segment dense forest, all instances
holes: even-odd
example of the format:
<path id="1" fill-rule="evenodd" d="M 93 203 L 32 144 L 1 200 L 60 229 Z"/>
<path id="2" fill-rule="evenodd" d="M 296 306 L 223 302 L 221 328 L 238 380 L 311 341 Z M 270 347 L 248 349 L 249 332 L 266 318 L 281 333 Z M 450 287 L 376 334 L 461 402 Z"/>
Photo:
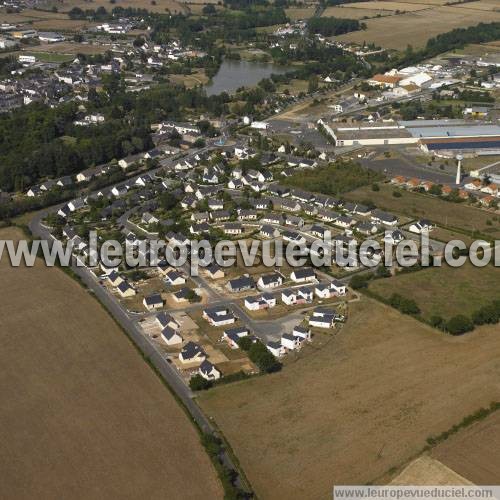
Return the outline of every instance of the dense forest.
<path id="1" fill-rule="evenodd" d="M 97 110 L 106 116 L 105 124 L 88 127 L 77 127 L 72 124 L 77 116 L 77 105 L 72 103 L 53 108 L 38 103 L 34 103 L 7 114 L 0 115 L 0 188 L 5 191 L 22 190 L 44 178 L 74 174 L 89 166 L 100 164 L 151 148 L 150 124 L 165 119 L 180 120 L 186 118 L 186 113 L 193 109 L 217 116 L 227 109 L 224 101 L 228 97 L 223 95 L 208 97 L 199 89 L 186 90 L 182 87 L 172 86 L 159 87 L 137 94 L 125 93 L 119 79 L 110 78 L 105 87 L 105 94 L 89 96 L 89 111 Z"/>
<path id="2" fill-rule="evenodd" d="M 314 17 L 309 19 L 307 25 L 311 34 L 319 34 L 325 36 L 335 36 L 366 28 L 366 25 L 354 19 L 343 19 L 332 17 Z"/>

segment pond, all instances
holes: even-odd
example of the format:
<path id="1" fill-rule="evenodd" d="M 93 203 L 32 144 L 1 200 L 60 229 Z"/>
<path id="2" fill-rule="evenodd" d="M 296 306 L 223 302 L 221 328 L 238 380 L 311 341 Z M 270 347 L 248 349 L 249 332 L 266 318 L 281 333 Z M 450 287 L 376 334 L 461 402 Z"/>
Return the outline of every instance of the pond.
<path id="1" fill-rule="evenodd" d="M 238 88 L 243 86 L 250 87 L 255 86 L 258 82 L 264 78 L 268 78 L 271 74 L 282 74 L 287 72 L 290 68 L 269 63 L 229 60 L 224 60 L 216 75 L 212 79 L 210 83 L 205 86 L 208 95 L 215 95 L 223 92 L 234 93 Z"/>

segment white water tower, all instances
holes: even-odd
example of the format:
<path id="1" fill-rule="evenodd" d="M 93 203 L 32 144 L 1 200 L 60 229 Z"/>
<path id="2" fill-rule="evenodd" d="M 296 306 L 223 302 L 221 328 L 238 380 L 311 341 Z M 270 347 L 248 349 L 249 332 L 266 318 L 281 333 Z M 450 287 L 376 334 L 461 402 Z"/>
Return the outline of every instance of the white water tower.
<path id="1" fill-rule="evenodd" d="M 457 163 L 456 182 L 455 181 L 456 185 L 459 185 L 461 181 L 461 163 L 463 159 L 463 156 L 460 154 L 459 153 L 456 157 Z"/>

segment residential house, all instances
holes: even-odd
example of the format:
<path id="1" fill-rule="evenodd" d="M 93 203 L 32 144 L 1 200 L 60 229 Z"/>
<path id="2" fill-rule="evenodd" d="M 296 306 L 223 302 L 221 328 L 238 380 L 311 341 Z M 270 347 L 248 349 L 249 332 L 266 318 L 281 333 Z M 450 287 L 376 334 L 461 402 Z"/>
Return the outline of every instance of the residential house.
<path id="1" fill-rule="evenodd" d="M 351 217 L 345 215 L 341 215 L 332 223 L 337 226 L 345 229 L 349 228 L 355 224 L 356 220 Z"/>
<path id="2" fill-rule="evenodd" d="M 286 349 L 291 350 L 295 350 L 300 348 L 300 341 L 296 337 L 291 334 L 283 334 L 281 338 L 281 345 Z"/>
<path id="3" fill-rule="evenodd" d="M 316 275 L 314 269 L 307 267 L 294 270 L 290 275 L 291 280 L 296 283 L 301 283 L 311 281 L 316 281 Z"/>
<path id="4" fill-rule="evenodd" d="M 369 236 L 377 233 L 379 230 L 378 226 L 372 222 L 366 221 L 360 221 L 354 225 L 353 229 L 358 232 L 365 235 Z"/>
<path id="5" fill-rule="evenodd" d="M 245 297 L 244 303 L 245 307 L 249 310 L 253 311 L 267 309 L 272 308 L 276 306 L 276 299 L 271 293 L 265 293 L 259 296 L 249 297 Z"/>
<path id="6" fill-rule="evenodd" d="M 162 308 L 164 303 L 162 298 L 160 294 L 159 293 L 155 293 L 144 298 L 143 300 L 143 304 L 148 311 L 152 311 L 154 310 L 161 309 Z"/>
<path id="7" fill-rule="evenodd" d="M 324 238 L 331 235 L 331 233 L 330 229 L 329 229 L 317 224 L 313 224 L 309 232 L 311 235 L 321 239 L 326 239 Z"/>
<path id="8" fill-rule="evenodd" d="M 218 210 L 223 210 L 224 208 L 224 202 L 221 200 L 215 198 L 213 199 L 209 199 L 208 202 L 208 206 L 209 210 L 215 211 Z"/>
<path id="9" fill-rule="evenodd" d="M 283 356 L 286 352 L 285 348 L 281 345 L 281 342 L 277 342 L 271 341 L 266 344 L 266 348 L 277 358 L 279 358 Z"/>
<path id="10" fill-rule="evenodd" d="M 284 219 L 282 215 L 280 214 L 270 213 L 266 213 L 268 214 L 264 214 L 264 215 L 261 219 L 262 222 L 267 224 L 282 225 L 284 224 Z"/>
<path id="11" fill-rule="evenodd" d="M 373 222 L 382 224 L 388 226 L 397 226 L 398 220 L 396 216 L 387 212 L 377 209 L 372 211 L 371 219 Z"/>
<path id="12" fill-rule="evenodd" d="M 497 196 L 499 191 L 498 185 L 494 183 L 491 183 L 481 188 L 481 191 L 485 193 L 493 196 Z"/>
<path id="13" fill-rule="evenodd" d="M 239 348 L 238 343 L 240 339 L 244 337 L 249 336 L 250 332 L 246 327 L 242 326 L 243 327 L 235 327 L 225 330 L 223 334 L 223 340 L 227 342 L 231 349 L 235 349 Z"/>
<path id="14" fill-rule="evenodd" d="M 122 281 L 122 282 L 118 284 L 117 289 L 120 295 L 124 298 L 131 297 L 135 295 L 136 295 L 136 290 L 132 287 L 125 281 Z"/>
<path id="15" fill-rule="evenodd" d="M 174 300 L 179 303 L 186 302 L 188 302 L 192 293 L 192 290 L 186 287 L 182 287 L 177 291 L 171 294 Z"/>
<path id="16" fill-rule="evenodd" d="M 217 306 L 209 308 L 203 310 L 202 317 L 208 321 L 213 327 L 218 327 L 234 323 L 236 319 L 231 310 L 226 307 L 222 306 Z"/>
<path id="17" fill-rule="evenodd" d="M 402 176 L 396 176 L 392 178 L 391 179 L 391 184 L 393 184 L 397 186 L 402 186 L 406 185 L 407 179 L 406 177 Z"/>
<path id="18" fill-rule="evenodd" d="M 223 230 L 225 234 L 232 235 L 238 235 L 243 233 L 243 228 L 241 224 L 239 223 L 225 223 L 223 226 Z"/>
<path id="19" fill-rule="evenodd" d="M 210 227 L 207 223 L 203 222 L 205 223 L 193 224 L 191 225 L 189 229 L 190 233 L 194 235 L 198 235 L 207 234 L 210 232 Z"/>
<path id="20" fill-rule="evenodd" d="M 281 235 L 280 230 L 269 225 L 262 225 L 260 231 L 260 235 L 266 238 L 277 238 Z"/>
<path id="21" fill-rule="evenodd" d="M 221 378 L 221 373 L 212 363 L 205 359 L 201 364 L 198 370 L 199 375 L 200 375 L 205 379 L 209 381 L 217 380 Z"/>
<path id="22" fill-rule="evenodd" d="M 297 337 L 302 340 L 310 341 L 311 339 L 311 331 L 307 328 L 300 326 L 295 326 L 292 331 L 292 336 Z"/>
<path id="23" fill-rule="evenodd" d="M 471 180 L 464 185 L 465 189 L 472 190 L 476 191 L 481 189 L 482 187 L 482 182 L 478 179 L 473 179 L 475 180 Z"/>
<path id="24" fill-rule="evenodd" d="M 141 154 L 134 154 L 121 159 L 118 161 L 118 165 L 123 169 L 125 170 L 135 164 L 139 163 L 143 159 L 143 155 Z"/>
<path id="25" fill-rule="evenodd" d="M 198 213 L 193 213 L 191 216 L 191 220 L 198 223 L 207 222 L 209 222 L 210 218 L 210 216 L 208 212 L 196 212 Z"/>
<path id="26" fill-rule="evenodd" d="M 418 234 L 427 233 L 431 231 L 435 227 L 429 220 L 425 219 L 420 220 L 413 223 L 409 226 L 409 231 Z"/>
<path id="27" fill-rule="evenodd" d="M 180 329 L 180 325 L 178 321 L 174 319 L 171 315 L 165 312 L 159 312 L 161 313 L 157 314 L 155 319 L 159 326 L 163 329 L 166 327 L 168 327 L 174 330 L 178 330 Z"/>
<path id="28" fill-rule="evenodd" d="M 257 284 L 258 288 L 263 289 L 269 289 L 276 288 L 283 285 L 284 279 L 282 275 L 278 272 L 274 272 L 269 274 L 263 275 L 258 279 Z"/>
<path id="29" fill-rule="evenodd" d="M 228 289 L 232 292 L 240 292 L 255 289 L 255 283 L 252 277 L 248 276 L 242 276 L 228 281 L 227 285 Z"/>
<path id="30" fill-rule="evenodd" d="M 211 212 L 210 216 L 214 222 L 221 222 L 229 220 L 231 216 L 230 212 L 226 210 L 216 210 L 213 212 Z"/>
<path id="31" fill-rule="evenodd" d="M 135 185 L 139 186 L 144 187 L 149 184 L 153 182 L 153 181 L 152 177 L 148 174 L 145 174 L 138 177 L 135 182 Z"/>
<path id="32" fill-rule="evenodd" d="M 385 231 L 385 234 L 383 240 L 387 243 L 392 245 L 396 245 L 400 243 L 400 242 L 404 240 L 404 236 L 402 232 L 400 230 L 396 229 L 396 230 Z"/>
<path id="33" fill-rule="evenodd" d="M 224 277 L 225 275 L 224 271 L 216 264 L 212 264 L 206 268 L 207 273 L 210 278 L 215 280 L 216 279 L 220 279 Z"/>
<path id="34" fill-rule="evenodd" d="M 286 225 L 295 226 L 293 227 L 301 228 L 304 226 L 304 222 L 303 218 L 295 216 L 289 214 L 285 214 L 284 221 Z"/>
<path id="35" fill-rule="evenodd" d="M 340 215 L 340 214 L 331 210 L 327 209 L 318 209 L 317 216 L 319 219 L 325 222 L 334 222 Z"/>
<path id="36" fill-rule="evenodd" d="M 298 212 L 301 210 L 301 206 L 299 202 L 297 201 L 286 199 L 273 199 L 273 208 L 276 210 L 282 210 L 288 212 Z"/>
<path id="37" fill-rule="evenodd" d="M 347 292 L 347 286 L 343 283 L 337 279 L 333 279 L 330 285 L 331 290 L 333 291 L 335 295 L 342 296 L 346 294 Z"/>
<path id="38" fill-rule="evenodd" d="M 85 201 L 82 199 L 84 198 L 78 198 L 69 202 L 67 205 L 71 212 L 77 211 L 85 206 Z"/>
<path id="39" fill-rule="evenodd" d="M 241 208 L 237 210 L 238 218 L 240 220 L 257 220 L 258 216 L 258 214 L 256 210 L 250 209 L 241 209 Z"/>
<path id="40" fill-rule="evenodd" d="M 195 343 L 190 341 L 184 346 L 179 354 L 179 360 L 183 363 L 192 363 L 196 362 L 201 363 L 206 359 L 206 355 L 203 349 L 199 345 Z"/>
<path id="41" fill-rule="evenodd" d="M 174 286 L 182 285 L 186 283 L 186 279 L 185 278 L 179 271 L 173 269 L 168 271 L 165 275 L 165 280 L 169 285 Z"/>
<path id="42" fill-rule="evenodd" d="M 236 190 L 236 189 L 240 189 L 243 187 L 243 183 L 240 179 L 236 179 L 232 178 L 234 179 L 230 179 L 228 183 L 228 188 Z"/>
<path id="43" fill-rule="evenodd" d="M 496 200 L 495 197 L 491 196 L 492 195 L 488 195 L 479 199 L 480 203 L 485 207 L 491 207 Z"/>
<path id="44" fill-rule="evenodd" d="M 145 212 L 142 216 L 141 220 L 143 224 L 149 225 L 150 224 L 155 224 L 159 222 L 160 220 L 155 216 L 149 212 Z"/>
<path id="45" fill-rule="evenodd" d="M 300 245 L 300 244 L 304 244 L 307 242 L 306 241 L 305 237 L 300 234 L 296 232 L 287 230 L 282 233 L 282 237 L 284 242 L 293 242 Z"/>
<path id="46" fill-rule="evenodd" d="M 109 273 L 107 277 L 110 283 L 113 287 L 117 287 L 122 283 L 125 281 L 116 271 L 111 271 L 113 272 Z"/>
<path id="47" fill-rule="evenodd" d="M 312 314 L 309 318 L 309 326 L 320 328 L 331 328 L 336 320 L 337 319 L 337 315 L 335 311 L 330 309 L 322 308 L 317 308 Z"/>
<path id="48" fill-rule="evenodd" d="M 161 337 L 164 342 L 169 346 L 179 345 L 183 342 L 183 338 L 178 331 L 174 329 L 169 326 L 167 326 L 162 330 L 161 335 Z"/>

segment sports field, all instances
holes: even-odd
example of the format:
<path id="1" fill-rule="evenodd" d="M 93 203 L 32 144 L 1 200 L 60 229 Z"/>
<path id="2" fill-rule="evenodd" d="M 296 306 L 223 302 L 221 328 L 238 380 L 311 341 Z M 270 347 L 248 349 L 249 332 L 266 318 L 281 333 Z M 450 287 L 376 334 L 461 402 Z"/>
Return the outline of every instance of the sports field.
<path id="1" fill-rule="evenodd" d="M 276 499 L 297 498 L 319 499 L 330 497 L 333 484 L 360 484 L 389 481 L 399 469 L 420 452 L 429 436 L 442 432 L 498 396 L 500 333 L 497 328 L 479 328 L 470 335 L 460 338 L 449 337 L 370 299 L 364 298 L 359 302 L 351 304 L 348 323 L 330 341 L 311 355 L 297 361 L 276 374 L 216 388 L 201 396 L 201 406 L 213 417 L 229 440 L 259 497 Z"/>
<path id="2" fill-rule="evenodd" d="M 222 490 L 213 467 L 200 443 L 197 432 L 180 406 L 105 311 L 84 289 L 58 269 L 50 269 L 38 262 L 34 268 L 12 268 L 3 258 L 0 264 L 1 281 L 0 326 L 1 351 L 0 388 L 2 403 L 0 410 L 0 469 L 2 473 L 1 497 L 7 499 L 136 499 L 149 498 L 222 499 Z M 19 230 L 1 229 L 0 239 L 15 239 L 21 236 Z"/>

